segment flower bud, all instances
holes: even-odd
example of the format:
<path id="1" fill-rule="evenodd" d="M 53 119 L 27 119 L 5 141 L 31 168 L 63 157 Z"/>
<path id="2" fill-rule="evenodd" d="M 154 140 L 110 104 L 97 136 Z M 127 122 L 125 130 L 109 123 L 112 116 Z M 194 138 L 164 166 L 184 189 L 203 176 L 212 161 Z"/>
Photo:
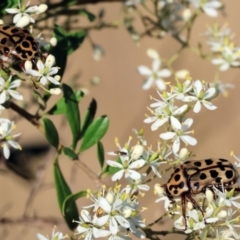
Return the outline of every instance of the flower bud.
<path id="1" fill-rule="evenodd" d="M 192 16 L 192 12 L 191 9 L 187 8 L 185 9 L 184 10 L 182 14 L 184 21 L 188 21 L 191 17 Z"/>
<path id="2" fill-rule="evenodd" d="M 30 20 L 28 16 L 22 16 L 24 17 L 20 17 L 22 18 L 17 22 L 15 26 L 22 28 L 26 26 L 30 23 Z"/>
<path id="3" fill-rule="evenodd" d="M 154 60 L 157 59 L 159 59 L 159 55 L 157 51 L 153 49 L 148 49 L 147 51 L 147 55 Z"/>
<path id="4" fill-rule="evenodd" d="M 37 15 L 38 14 L 40 14 L 44 12 L 48 9 L 48 6 L 45 4 L 40 4 L 38 7 Z"/>
<path id="5" fill-rule="evenodd" d="M 165 192 L 164 188 L 159 184 L 155 184 L 154 187 L 154 193 L 160 196 L 163 196 Z"/>
<path id="6" fill-rule="evenodd" d="M 57 39 L 54 37 L 52 37 L 49 41 L 50 45 L 53 46 L 53 47 L 57 45 Z"/>
<path id="7" fill-rule="evenodd" d="M 213 192 L 211 190 L 207 189 L 206 190 L 205 194 L 209 204 L 210 203 L 213 201 Z"/>
<path id="8" fill-rule="evenodd" d="M 61 80 L 61 76 L 60 75 L 56 75 L 54 76 L 55 80 L 60 81 Z"/>
<path id="9" fill-rule="evenodd" d="M 0 20 L 0 25 L 3 25 L 4 23 L 4 22 L 1 18 Z"/>
<path id="10" fill-rule="evenodd" d="M 187 202 L 187 209 L 192 210 L 193 209 L 193 205 L 192 202 Z"/>
<path id="11" fill-rule="evenodd" d="M 175 72 L 175 77 L 177 77 L 179 79 L 185 79 L 187 74 L 189 74 L 189 71 L 185 69 L 180 70 Z"/>
<path id="12" fill-rule="evenodd" d="M 60 88 L 52 88 L 48 91 L 53 95 L 58 95 L 62 92 Z"/>
<path id="13" fill-rule="evenodd" d="M 124 210 L 122 212 L 122 216 L 125 218 L 129 218 L 131 216 L 132 212 L 133 211 L 129 208 L 124 208 Z"/>
<path id="14" fill-rule="evenodd" d="M 114 199 L 114 195 L 110 192 L 108 192 L 106 196 L 106 200 L 111 204 L 113 203 Z"/>
<path id="15" fill-rule="evenodd" d="M 26 70 L 32 69 L 32 62 L 28 60 L 26 60 L 24 64 L 25 71 Z"/>
<path id="16" fill-rule="evenodd" d="M 144 149 L 142 145 L 135 145 L 132 153 L 131 154 L 131 158 L 135 160 L 139 158 L 142 154 Z"/>
<path id="17" fill-rule="evenodd" d="M 218 218 L 226 218 L 227 214 L 227 211 L 225 210 L 221 210 L 217 215 Z"/>

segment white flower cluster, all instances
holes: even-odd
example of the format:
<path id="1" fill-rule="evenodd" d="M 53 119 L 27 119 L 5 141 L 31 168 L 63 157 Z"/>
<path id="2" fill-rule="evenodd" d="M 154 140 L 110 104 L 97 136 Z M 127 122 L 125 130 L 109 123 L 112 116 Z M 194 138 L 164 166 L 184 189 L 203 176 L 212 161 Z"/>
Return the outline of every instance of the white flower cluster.
<path id="1" fill-rule="evenodd" d="M 180 142 L 182 141 L 187 144 L 192 145 L 196 145 L 197 143 L 196 139 L 188 135 L 194 132 L 187 130 L 193 125 L 193 119 L 184 117 L 186 113 L 192 109 L 196 113 L 200 112 L 202 105 L 211 110 L 215 110 L 217 107 L 212 104 L 211 101 L 213 99 L 218 95 L 215 87 L 209 87 L 205 82 L 198 80 L 193 82 L 189 77 L 182 83 L 177 80 L 177 86 L 172 86 L 170 92 L 165 91 L 162 93 L 158 92 L 161 100 L 153 99 L 156 101 L 151 104 L 149 110 L 154 116 L 147 117 L 144 121 L 146 123 L 152 123 L 151 128 L 153 132 L 165 124 L 170 124 L 171 128 L 166 132 L 159 135 L 164 140 L 170 140 L 173 142 L 172 147 L 173 153 L 176 154 L 180 151 Z M 180 107 L 176 105 L 176 101 L 185 103 Z"/>
<path id="2" fill-rule="evenodd" d="M 225 71 L 229 69 L 231 67 L 239 67 L 240 65 L 240 47 L 235 47 L 233 40 L 233 34 L 232 34 L 230 29 L 225 25 L 224 24 L 221 28 L 216 24 L 215 23 L 212 27 L 208 27 L 208 29 L 206 33 L 205 34 L 207 38 L 207 42 L 210 47 L 211 50 L 216 56 L 217 54 L 217 58 L 213 57 L 212 62 L 213 64 L 219 66 L 219 70 L 221 71 Z"/>
<path id="3" fill-rule="evenodd" d="M 60 232 L 55 232 L 56 228 L 57 227 L 54 227 L 52 232 L 52 236 L 49 238 L 50 237 L 45 237 L 44 235 L 37 233 L 37 239 L 40 240 L 62 240 L 67 238 L 68 237 L 67 235 L 65 236 Z"/>
<path id="4" fill-rule="evenodd" d="M 207 15 L 211 17 L 217 17 L 218 13 L 218 11 L 217 10 L 223 6 L 221 2 L 217 0 L 188 0 L 195 8 L 200 9 Z"/>
<path id="5" fill-rule="evenodd" d="M 205 208 L 203 217 L 201 212 L 193 208 L 192 202 L 188 202 L 186 211 L 187 219 L 187 230 L 185 230 L 186 234 L 193 233 L 198 236 L 203 236 L 204 234 L 212 237 L 212 239 L 240 239 L 239 230 L 235 229 L 240 226 L 240 218 L 237 214 L 237 211 L 232 210 L 234 207 L 238 209 L 240 208 L 240 203 L 238 202 L 240 195 L 235 196 L 236 192 L 232 189 L 228 191 L 222 186 L 223 190 L 216 189 L 214 186 L 212 190 L 208 189 L 206 191 L 205 196 L 198 196 L 197 202 L 201 205 L 205 202 L 209 203 Z M 164 201 L 164 206 L 167 211 L 171 212 L 171 215 L 180 216 L 174 223 L 174 227 L 181 230 L 185 229 L 185 220 L 182 214 L 182 205 L 179 209 L 179 202 L 176 198 L 177 204 L 171 204 L 170 200 L 165 194 L 163 188 L 156 184 L 155 187 L 155 192 L 160 198 L 155 202 Z M 206 229 L 209 232 L 205 233 Z"/>
<path id="6" fill-rule="evenodd" d="M 81 212 L 80 221 L 76 221 L 79 225 L 76 230 L 78 235 L 86 240 L 90 240 L 102 237 L 107 237 L 111 240 L 131 239 L 129 234 L 131 233 L 135 236 L 140 239 L 145 238 L 145 233 L 139 228 L 145 228 L 146 226 L 142 219 L 141 214 L 142 210 L 138 209 L 139 205 L 136 196 L 130 195 L 126 189 L 121 190 L 119 185 L 115 185 L 114 189 L 108 189 L 107 191 L 105 186 L 103 186 L 102 191 L 95 195 L 89 193 L 93 204 L 84 208 Z M 88 207 L 90 210 L 86 210 Z"/>
<path id="7" fill-rule="evenodd" d="M 10 8 L 6 9 L 6 12 L 11 14 L 15 14 L 15 15 L 13 19 L 13 23 L 18 27 L 24 27 L 30 24 L 31 23 L 35 23 L 35 21 L 32 17 L 33 14 L 37 15 L 42 13 L 46 11 L 48 7 L 46 4 L 40 4 L 38 7 L 37 5 L 28 7 L 29 3 L 30 5 L 30 0 L 26 6 L 21 6 L 20 2 L 19 0 L 19 4 L 18 8 Z"/>

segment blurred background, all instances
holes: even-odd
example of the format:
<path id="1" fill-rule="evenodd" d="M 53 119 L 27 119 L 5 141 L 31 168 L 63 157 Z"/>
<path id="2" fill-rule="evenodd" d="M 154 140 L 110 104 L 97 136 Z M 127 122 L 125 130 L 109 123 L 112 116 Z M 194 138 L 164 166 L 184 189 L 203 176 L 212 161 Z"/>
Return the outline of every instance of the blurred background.
<path id="1" fill-rule="evenodd" d="M 101 60 L 97 61 L 93 58 L 93 49 L 89 40 L 85 39 L 81 47 L 69 57 L 65 74 L 62 81 L 71 84 L 75 84 L 79 88 L 88 88 L 88 93 L 81 103 L 80 108 L 83 113 L 86 109 L 92 98 L 96 99 L 98 106 L 97 117 L 106 114 L 110 119 L 110 127 L 102 141 L 106 152 L 117 150 L 113 138 L 118 137 L 121 146 L 127 141 L 129 136 L 133 136 L 132 128 L 144 128 L 146 138 L 149 145 L 155 145 L 162 130 L 152 132 L 149 125 L 143 123 L 147 110 L 147 106 L 151 103 L 149 95 L 158 98 L 155 88 L 147 91 L 142 90 L 143 77 L 136 71 L 139 65 L 151 66 L 151 59 L 147 57 L 146 52 L 148 48 L 156 49 L 162 58 L 167 59 L 173 55 L 179 48 L 179 43 L 168 36 L 162 39 L 155 39 L 148 37 L 143 38 L 138 44 L 134 42 L 124 26 L 120 24 L 115 30 L 111 28 L 91 31 L 91 39 L 104 49 L 105 55 Z M 57 225 L 58 230 L 67 234 L 68 230 L 61 216 L 57 202 L 53 179 L 53 163 L 54 151 L 48 144 L 40 133 L 24 119 L 17 119 L 17 128 L 15 132 L 21 133 L 20 142 L 23 148 L 22 152 L 15 151 L 7 164 L 1 159 L 0 178 L 0 240 L 23 240 L 36 239 L 36 232 L 50 235 L 54 225 Z M 235 89 L 230 89 L 228 97 L 219 96 L 213 103 L 218 107 L 214 112 L 203 109 L 200 113 L 191 115 L 194 119 L 193 128 L 195 132 L 194 136 L 198 141 L 197 146 L 189 148 L 196 154 L 196 159 L 219 157 L 235 161 L 230 155 L 231 150 L 240 155 L 240 69 L 236 68 L 220 73 L 219 79 L 235 85 Z M 211 18 L 203 14 L 196 20 L 191 36 L 191 44 L 196 47 L 199 42 L 203 43 L 203 50 L 208 53 L 209 49 L 204 43 L 205 39 L 202 34 L 206 31 L 206 26 L 216 22 L 220 24 L 227 23 L 235 35 L 235 43 L 240 44 L 240 32 L 239 23 L 240 1 L 223 1 L 226 6 L 224 13 L 215 18 Z M 173 65 L 175 70 L 188 69 L 193 79 L 213 81 L 217 68 L 208 61 L 202 59 L 187 48 Z M 81 170 L 77 164 L 66 158 L 60 158 L 60 164 L 63 172 L 73 192 L 85 189 L 95 189 L 95 183 Z M 116 21 L 121 23 L 122 2 L 108 2 L 85 5 L 90 12 L 97 14 L 100 9 L 105 9 L 105 20 L 111 22 Z M 151 222 L 161 214 L 163 209 L 162 203 L 155 203 L 156 198 L 152 188 L 140 201 L 141 205 L 149 209 L 143 214 L 147 222 Z M 100 172 L 96 157 L 96 149 L 92 148 L 81 156 L 81 160 L 89 166 L 94 172 Z M 68 127 L 65 121 L 58 117 L 51 118 L 60 131 L 60 138 L 62 143 L 69 143 L 70 136 Z M 172 226 L 172 220 L 155 225 L 155 229 L 163 230 Z M 31 191 L 38 185 L 38 189 L 30 205 L 27 203 Z M 59 220 L 58 222 L 50 221 L 44 223 L 38 218 L 52 217 Z M 22 221 L 23 214 L 37 219 L 32 222 Z M 97 76 L 100 80 L 99 84 L 94 86 L 90 84 L 92 78 Z M 77 203 L 80 209 L 88 200 L 79 200 Z M 156 179 L 152 186 L 157 182 L 164 183 L 168 178 Z M 136 18 L 135 25 L 141 28 L 141 21 Z M 13 112 L 9 112 L 7 117 L 16 118 Z M 173 239 L 176 235 L 170 235 L 162 239 Z M 110 180 L 105 178 L 106 183 L 111 184 Z M 174 81 L 174 76 L 166 80 Z M 58 97 L 53 97 L 52 102 L 56 101 Z M 105 159 L 113 159 L 110 155 Z M 31 4 L 40 4 L 32 1 Z M 39 182 L 35 179 L 43 179 Z"/>

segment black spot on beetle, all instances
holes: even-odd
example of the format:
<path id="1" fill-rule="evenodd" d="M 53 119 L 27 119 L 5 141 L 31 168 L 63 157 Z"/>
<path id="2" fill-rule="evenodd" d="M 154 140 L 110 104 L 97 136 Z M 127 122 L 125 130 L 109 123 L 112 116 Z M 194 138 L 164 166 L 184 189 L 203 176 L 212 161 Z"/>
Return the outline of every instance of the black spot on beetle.
<path id="1" fill-rule="evenodd" d="M 10 26 L 5 26 L 4 25 L 3 30 L 6 30 L 10 28 Z"/>
<path id="2" fill-rule="evenodd" d="M 24 48 L 29 48 L 30 44 L 28 43 L 30 42 L 24 41 L 23 40 L 22 45 Z"/>
<path id="3" fill-rule="evenodd" d="M 191 161 L 188 161 L 184 162 L 184 164 L 189 164 L 190 162 Z"/>
<path id="4" fill-rule="evenodd" d="M 218 168 L 222 171 L 225 171 L 225 166 L 221 164 L 223 163 L 221 162 L 216 163 L 218 164 Z"/>
<path id="5" fill-rule="evenodd" d="M 183 181 L 179 184 L 179 188 L 182 189 L 184 186 L 184 182 Z"/>
<path id="6" fill-rule="evenodd" d="M 212 159 L 207 159 L 206 160 L 205 159 L 206 165 L 210 165 L 214 162 L 213 161 Z"/>
<path id="7" fill-rule="evenodd" d="M 233 176 L 233 171 L 231 170 L 227 170 L 225 173 L 226 177 L 229 179 L 231 179 Z"/>
<path id="8" fill-rule="evenodd" d="M 195 182 L 194 184 L 194 188 L 197 189 L 199 188 L 199 182 Z"/>
<path id="9" fill-rule="evenodd" d="M 31 57 L 33 53 L 30 51 L 26 51 L 26 53 L 27 53 L 29 57 Z"/>
<path id="10" fill-rule="evenodd" d="M 21 55 L 22 59 L 27 59 L 27 56 L 26 51 L 23 50 Z"/>
<path id="11" fill-rule="evenodd" d="M 196 161 L 198 162 L 194 162 L 194 165 L 198 167 L 202 167 L 200 166 L 202 165 L 200 161 Z"/>
<path id="12" fill-rule="evenodd" d="M 175 189 L 174 192 L 174 194 L 178 194 L 178 190 Z"/>
<path id="13" fill-rule="evenodd" d="M 169 188 L 170 192 L 174 187 L 172 184 Z"/>
<path id="14" fill-rule="evenodd" d="M 211 170 L 209 171 L 210 173 L 212 178 L 216 178 L 218 176 L 218 172 L 215 170 Z"/>
<path id="15" fill-rule="evenodd" d="M 26 36 L 26 40 L 30 41 L 32 44 L 34 42 L 34 38 L 32 36 L 28 36 L 27 38 Z"/>
<path id="16" fill-rule="evenodd" d="M 207 175 L 205 173 L 201 173 L 200 175 L 200 179 L 203 180 L 207 178 Z"/>
<path id="17" fill-rule="evenodd" d="M 1 41 L 1 44 L 4 45 L 6 44 L 7 40 L 7 38 L 3 38 Z"/>
<path id="18" fill-rule="evenodd" d="M 174 173 L 177 173 L 181 170 L 178 168 L 176 169 L 175 169 Z"/>
<path id="19" fill-rule="evenodd" d="M 15 48 L 17 49 L 15 49 L 17 53 L 21 53 L 22 51 L 21 47 L 19 46 L 17 47 Z"/>
<path id="20" fill-rule="evenodd" d="M 224 162 L 228 162 L 228 160 L 219 158 L 220 161 Z"/>
<path id="21" fill-rule="evenodd" d="M 24 29 L 23 28 L 23 32 L 29 34 L 31 33 L 27 30 L 25 29 Z"/>
<path id="22" fill-rule="evenodd" d="M 11 28 L 11 33 L 15 33 L 19 32 L 19 29 L 17 28 L 13 28 L 12 30 Z"/>
<path id="23" fill-rule="evenodd" d="M 216 183 L 221 183 L 222 179 L 221 177 L 218 177 L 215 179 Z"/>
<path id="24" fill-rule="evenodd" d="M 8 54 L 10 50 L 9 49 L 8 47 L 4 47 L 4 53 L 7 54 Z"/>
<path id="25" fill-rule="evenodd" d="M 181 177 L 180 178 L 180 174 L 178 174 L 174 176 L 174 179 L 177 183 L 179 181 Z"/>

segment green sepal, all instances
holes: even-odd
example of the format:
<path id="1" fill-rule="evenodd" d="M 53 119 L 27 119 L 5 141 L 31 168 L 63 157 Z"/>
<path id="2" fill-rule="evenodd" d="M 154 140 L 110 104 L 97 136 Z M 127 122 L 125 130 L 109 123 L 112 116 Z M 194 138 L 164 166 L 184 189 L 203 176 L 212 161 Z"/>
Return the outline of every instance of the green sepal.
<path id="1" fill-rule="evenodd" d="M 72 195 L 72 193 L 66 181 L 65 180 L 58 163 L 58 159 L 56 157 L 54 164 L 54 179 L 57 193 L 57 197 L 60 210 L 62 213 L 62 209 L 64 209 L 64 216 L 63 216 L 68 226 L 71 230 L 74 230 L 77 226 L 78 225 L 75 221 L 74 223 L 73 220 L 78 220 L 79 218 L 78 210 L 75 202 L 72 202 L 72 205 L 66 205 L 68 206 L 63 208 L 65 200 L 70 196 Z"/>
<path id="2" fill-rule="evenodd" d="M 55 126 L 51 120 L 47 118 L 44 118 L 43 121 L 44 127 L 44 131 L 46 138 L 51 145 L 53 146 L 57 149 L 58 149 L 59 141 L 59 136 L 57 130 Z"/>
<path id="3" fill-rule="evenodd" d="M 101 117 L 92 122 L 87 129 L 83 137 L 83 140 L 79 150 L 79 152 L 82 152 L 89 148 L 98 142 L 105 134 L 108 128 L 109 124 L 109 118 L 106 116 L 101 116 Z"/>

